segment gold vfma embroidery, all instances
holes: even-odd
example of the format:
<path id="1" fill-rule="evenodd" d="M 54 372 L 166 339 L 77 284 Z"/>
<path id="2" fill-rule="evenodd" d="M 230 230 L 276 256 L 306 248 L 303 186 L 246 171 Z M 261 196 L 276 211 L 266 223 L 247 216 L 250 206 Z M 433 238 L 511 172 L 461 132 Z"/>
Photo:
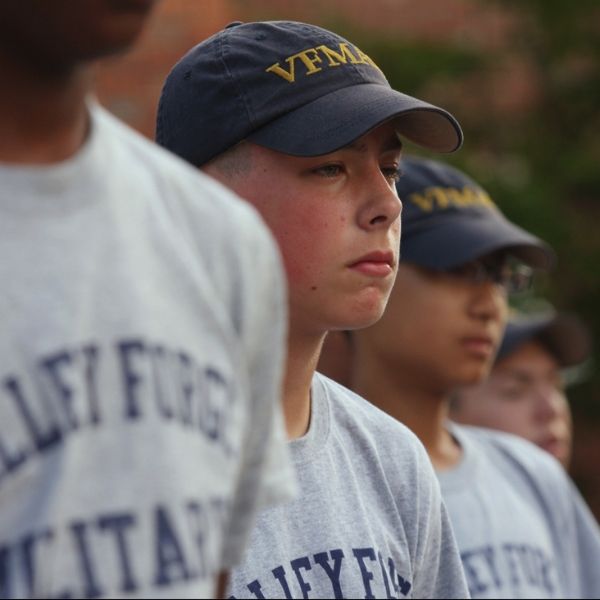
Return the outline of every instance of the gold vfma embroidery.
<path id="1" fill-rule="evenodd" d="M 284 62 L 289 66 L 287 70 L 281 66 L 279 62 L 272 65 L 266 69 L 266 72 L 271 72 L 290 83 L 295 83 L 297 74 L 296 67 L 298 60 L 306 69 L 304 75 L 307 76 L 320 72 L 324 69 L 319 65 L 324 65 L 328 67 L 336 67 L 348 64 L 368 64 L 378 69 L 380 69 L 370 57 L 357 48 L 347 43 L 340 43 L 337 49 L 333 49 L 323 45 L 308 49 L 286 58 Z"/>
<path id="2" fill-rule="evenodd" d="M 432 212 L 434 208 L 445 209 L 451 206 L 463 207 L 474 206 L 484 206 L 492 208 L 497 208 L 487 193 L 469 187 L 465 187 L 461 189 L 437 187 L 431 187 L 420 193 L 414 193 L 409 196 L 409 200 L 419 207 L 425 212 Z"/>

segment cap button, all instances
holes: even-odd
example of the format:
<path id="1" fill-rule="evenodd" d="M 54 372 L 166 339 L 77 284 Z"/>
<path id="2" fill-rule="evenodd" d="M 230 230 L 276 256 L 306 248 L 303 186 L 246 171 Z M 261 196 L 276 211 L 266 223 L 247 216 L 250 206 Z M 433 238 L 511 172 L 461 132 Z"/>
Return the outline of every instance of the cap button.
<path id="1" fill-rule="evenodd" d="M 224 28 L 227 29 L 232 28 L 243 24 L 243 22 L 241 21 L 235 21 L 230 23 Z"/>

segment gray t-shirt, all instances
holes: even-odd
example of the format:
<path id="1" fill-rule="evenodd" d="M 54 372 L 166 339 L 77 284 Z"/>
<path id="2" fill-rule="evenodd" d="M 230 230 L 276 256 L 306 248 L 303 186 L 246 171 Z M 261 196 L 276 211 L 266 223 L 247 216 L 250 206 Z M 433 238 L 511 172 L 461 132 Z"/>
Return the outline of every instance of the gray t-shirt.
<path id="1" fill-rule="evenodd" d="M 244 563 L 234 571 L 229 594 L 235 598 L 465 598 L 468 594 L 458 552 L 432 466 L 421 443 L 407 428 L 352 392 L 317 373 L 313 379 L 310 429 L 305 436 L 290 443 L 291 454 L 297 470 L 300 494 L 292 503 L 272 508 L 260 514 Z"/>
<path id="2" fill-rule="evenodd" d="M 600 532 L 594 518 L 560 465 L 550 455 L 524 440 L 513 435 L 480 428 L 450 424 L 450 430 L 463 448 L 464 457 L 456 469 L 437 473 L 460 549 L 471 595 L 478 598 L 600 598 Z"/>
<path id="3" fill-rule="evenodd" d="M 288 497 L 293 485 L 279 405 L 285 338 L 284 278 L 276 246 L 255 210 L 210 179 L 138 135 L 91 102 L 91 135 L 76 156 L 58 165 L 34 167 L 0 164 L 0 597 L 208 597 L 213 594 L 215 573 L 238 563 L 259 505 Z"/>

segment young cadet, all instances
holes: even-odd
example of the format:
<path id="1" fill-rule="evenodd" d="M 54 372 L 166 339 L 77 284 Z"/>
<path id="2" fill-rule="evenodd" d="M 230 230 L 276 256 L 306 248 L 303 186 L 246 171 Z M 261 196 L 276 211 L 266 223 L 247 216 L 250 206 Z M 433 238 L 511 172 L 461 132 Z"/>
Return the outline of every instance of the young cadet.
<path id="1" fill-rule="evenodd" d="M 259 505 L 288 497 L 293 486 L 280 408 L 286 323 L 284 275 L 276 245 L 256 212 L 225 189 L 119 123 L 90 97 L 91 61 L 129 46 L 143 26 L 153 2 L 140 0 L 1 0 L 0 11 L 0 279 L 0 598 L 213 597 L 217 576 L 239 561 Z"/>
<path id="2" fill-rule="evenodd" d="M 157 141 L 233 188 L 257 207 L 276 236 L 284 258 L 289 287 L 290 321 L 284 409 L 292 456 L 299 475 L 300 495 L 293 503 L 262 512 L 244 563 L 234 573 L 230 593 L 234 598 L 463 597 L 468 593 L 458 554 L 433 470 L 422 446 L 408 430 L 357 395 L 314 372 L 322 343 L 328 330 L 362 328 L 380 319 L 393 282 L 398 261 L 400 203 L 394 187 L 401 150 L 400 135 L 433 150 L 452 151 L 462 143 L 458 123 L 445 111 L 393 90 L 372 60 L 351 43 L 329 31 L 300 22 L 235 23 L 192 49 L 172 70 L 165 83 L 158 110 Z"/>
<path id="3" fill-rule="evenodd" d="M 517 260 L 537 268 L 549 267 L 553 254 L 545 244 L 505 219 L 482 188 L 455 168 L 431 160 L 405 158 L 402 167 L 404 173 L 397 186 L 403 204 L 401 258 L 397 278 L 384 316 L 372 327 L 352 333 L 354 358 L 353 386 L 356 391 L 410 427 L 423 442 L 436 469 L 460 549 L 472 596 L 490 598 L 597 597 L 600 592 L 600 536 L 594 519 L 556 460 L 522 438 L 496 431 L 454 425 L 447 420 L 450 395 L 457 387 L 479 381 L 487 375 L 502 337 L 507 313 L 507 293 L 526 284 L 526 274 Z"/>
<path id="4" fill-rule="evenodd" d="M 563 312 L 545 312 L 537 314 L 513 315 L 509 321 L 491 373 L 482 383 L 458 390 L 452 399 L 451 408 L 451 418 L 457 422 L 505 431 L 525 438 L 552 454 L 567 469 L 571 459 L 573 428 L 570 406 L 566 394 L 569 373 L 565 370 L 578 366 L 587 359 L 591 350 L 591 336 L 581 319 L 575 315 Z"/>

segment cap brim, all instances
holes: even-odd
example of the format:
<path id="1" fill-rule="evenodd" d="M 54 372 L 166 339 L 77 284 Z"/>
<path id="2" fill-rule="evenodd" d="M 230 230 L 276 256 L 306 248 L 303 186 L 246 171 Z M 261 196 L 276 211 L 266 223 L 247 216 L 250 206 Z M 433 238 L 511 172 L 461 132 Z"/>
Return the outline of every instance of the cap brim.
<path id="1" fill-rule="evenodd" d="M 578 317 L 565 313 L 560 313 L 509 321 L 502 343 L 496 358 L 496 363 L 509 355 L 525 342 L 536 339 L 545 346 L 556 359 L 561 367 L 570 367 L 581 363 L 590 355 L 592 342 L 590 333 Z"/>
<path id="2" fill-rule="evenodd" d="M 555 264 L 555 255 L 552 249 L 540 239 L 511 223 L 499 213 L 492 219 L 489 214 L 480 217 L 476 214 L 462 215 L 458 218 L 454 215 L 448 215 L 437 219 L 435 223 L 427 223 L 427 227 L 403 230 L 401 240 L 401 260 L 414 263 L 426 268 L 442 270 L 456 267 L 496 251 L 504 249 L 526 264 L 537 269 L 548 270 Z"/>
<path id="3" fill-rule="evenodd" d="M 451 114 L 440 108 L 399 92 L 380 84 L 359 84 L 336 90 L 309 103 L 273 121 L 249 135 L 248 140 L 283 153 L 299 156 L 317 156 L 333 152 L 349 144 L 385 122 L 397 118 L 397 132 L 403 137 L 424 148 L 438 152 L 453 152 L 461 146 L 463 137 L 459 123 Z"/>

